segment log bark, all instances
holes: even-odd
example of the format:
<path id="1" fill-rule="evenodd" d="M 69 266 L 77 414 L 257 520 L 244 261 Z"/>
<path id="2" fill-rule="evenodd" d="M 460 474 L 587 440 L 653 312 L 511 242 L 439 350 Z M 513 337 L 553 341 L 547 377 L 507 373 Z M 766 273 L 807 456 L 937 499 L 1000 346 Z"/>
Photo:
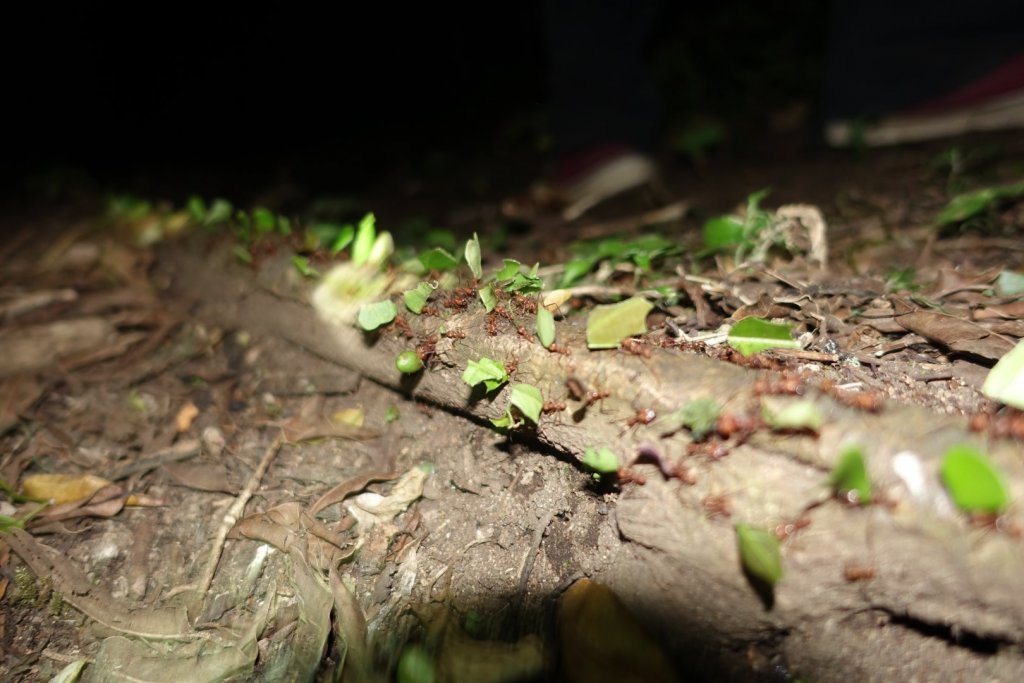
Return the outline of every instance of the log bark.
<path id="1" fill-rule="evenodd" d="M 919 407 L 888 405 L 877 415 L 850 409 L 821 394 L 811 393 L 826 417 L 819 435 L 782 435 L 761 431 L 720 459 L 687 460 L 698 481 L 692 486 L 650 475 L 644 486 L 627 485 L 613 510 L 627 551 L 604 579 L 696 672 L 721 679 L 747 680 L 753 671 L 766 680 L 791 672 L 807 680 L 1024 680 L 1024 544 L 1009 532 L 979 529 L 951 507 L 938 476 L 940 457 L 954 443 L 979 440 L 967 431 L 965 418 L 939 415 Z M 508 387 L 487 398 L 476 394 L 460 378 L 468 360 L 485 356 L 519 363 L 513 381 L 534 384 L 546 399 L 568 402 L 567 412 L 543 417 L 533 436 L 540 449 L 579 459 L 587 446 L 608 445 L 626 463 L 646 441 L 672 459 L 683 459 L 688 439 L 680 433 L 665 439 L 656 426 L 627 428 L 625 419 L 643 407 L 665 414 L 696 398 L 712 397 L 739 411 L 756 409 L 758 398 L 751 393 L 757 372 L 676 350 L 655 349 L 650 359 L 613 351 L 587 352 L 581 315 L 559 323 L 559 343 L 572 349 L 572 355 L 552 353 L 512 332 L 489 336 L 480 305 L 439 318 L 406 316 L 419 335 L 430 336 L 441 326 L 466 333 L 464 339 L 439 338 L 435 364 L 412 381 L 394 368 L 395 355 L 416 345 L 392 330 L 375 335 L 320 320 L 309 303 L 313 282 L 302 279 L 285 257 L 272 257 L 256 270 L 237 264 L 227 247 L 211 248 L 195 240 L 163 247 L 158 265 L 177 301 L 208 322 L 282 338 L 389 387 L 481 421 L 504 414 Z M 741 521 L 768 529 L 803 516 L 811 523 L 783 543 L 784 574 L 768 604 L 741 571 L 733 522 Z M 861 443 L 875 490 L 891 504 L 852 508 L 829 499 L 825 481 L 845 442 Z M 983 445 L 1006 477 L 1013 500 L 1024 498 L 1024 451 L 1016 442 L 1000 441 Z M 566 399 L 565 379 L 570 376 L 611 393 L 606 400 L 572 416 L 578 405 Z M 732 517 L 709 517 L 700 501 L 708 494 L 727 494 Z"/>

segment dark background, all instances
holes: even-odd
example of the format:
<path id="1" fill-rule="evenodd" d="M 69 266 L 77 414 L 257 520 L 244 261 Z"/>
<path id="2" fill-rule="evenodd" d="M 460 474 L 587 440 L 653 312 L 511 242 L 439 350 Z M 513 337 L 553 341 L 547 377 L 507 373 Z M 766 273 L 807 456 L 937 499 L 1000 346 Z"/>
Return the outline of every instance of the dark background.
<path id="1" fill-rule="evenodd" d="M 519 142 L 537 153 L 543 139 L 544 62 L 539 1 L 462 7 L 437 3 L 405 5 L 259 8 L 254 3 L 233 11 L 175 3 L 124 7 L 87 3 L 67 8 L 41 7 L 24 16 L 7 15 L 3 23 L 8 122 L 3 125 L 3 171 L 8 188 L 45 169 L 69 166 L 115 183 L 160 170 L 199 179 L 205 174 L 271 176 L 285 163 L 347 186 L 370 183 L 389 169 L 443 149 L 448 154 L 487 157 L 504 134 L 502 154 Z M 667 129 L 699 114 L 757 128 L 773 110 L 797 99 L 814 104 L 819 91 L 827 22 L 826 3 L 803 1 L 773 11 L 754 1 L 665 8 L 665 19 L 651 49 L 652 64 L 662 82 L 667 108 Z"/>

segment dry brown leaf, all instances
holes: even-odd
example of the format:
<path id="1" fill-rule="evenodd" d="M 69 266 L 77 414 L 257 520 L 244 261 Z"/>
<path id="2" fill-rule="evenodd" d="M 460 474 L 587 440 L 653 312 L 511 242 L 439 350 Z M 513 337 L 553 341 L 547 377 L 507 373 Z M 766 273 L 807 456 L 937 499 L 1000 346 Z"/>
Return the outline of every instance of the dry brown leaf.
<path id="1" fill-rule="evenodd" d="M 4 432 L 12 425 L 19 420 L 20 415 L 35 403 L 43 392 L 43 386 L 35 376 L 24 374 L 0 380 L 0 433 Z"/>
<path id="2" fill-rule="evenodd" d="M 238 522 L 229 534 L 229 538 L 243 537 L 268 543 L 284 551 L 300 550 L 310 565 L 318 569 L 325 570 L 335 567 L 352 556 L 357 547 L 346 548 L 349 544 L 345 539 L 308 514 L 297 501 L 279 505 L 264 512 L 246 516 Z"/>
<path id="3" fill-rule="evenodd" d="M 561 650 L 561 679 L 571 683 L 667 683 L 677 680 L 670 662 L 658 642 L 644 631 L 640 623 L 609 587 L 587 579 L 579 579 L 560 598 L 558 614 L 558 633 Z"/>
<path id="4" fill-rule="evenodd" d="M 43 500 L 49 500 L 58 504 L 79 501 L 89 498 L 98 491 L 112 484 L 111 482 L 101 477 L 89 474 L 42 473 L 27 476 L 22 481 L 21 488 L 23 495 Z"/>
<path id="5" fill-rule="evenodd" d="M 50 323 L 0 331 L 0 347 L 5 351 L 0 356 L 0 378 L 23 372 L 31 372 L 48 367 L 64 357 L 89 352 L 105 345 L 116 336 L 115 329 L 106 319 L 94 317 L 86 317 L 70 320 L 61 320 Z"/>
<path id="6" fill-rule="evenodd" d="M 987 306 L 978 309 L 974 311 L 973 316 L 975 320 L 986 320 L 996 318 L 1008 319 L 1015 320 L 1024 319 L 1024 301 L 1018 301 L 999 305 Z"/>
<path id="7" fill-rule="evenodd" d="M 1014 346 L 1014 342 L 989 330 L 982 326 L 967 320 L 950 315 L 931 311 L 918 311 L 897 316 L 896 320 L 903 328 L 944 346 L 952 350 L 975 355 L 994 360 L 999 359 Z"/>
<path id="8" fill-rule="evenodd" d="M 350 495 L 359 492 L 371 483 L 396 479 L 400 476 L 398 472 L 375 472 L 353 477 L 337 485 L 324 494 L 311 505 L 308 510 L 310 515 L 315 515 L 327 507 L 340 502 Z"/>
<path id="9" fill-rule="evenodd" d="M 239 492 L 239 487 L 231 484 L 226 466 L 222 463 L 172 463 L 163 467 L 176 484 L 197 490 L 235 494 Z"/>

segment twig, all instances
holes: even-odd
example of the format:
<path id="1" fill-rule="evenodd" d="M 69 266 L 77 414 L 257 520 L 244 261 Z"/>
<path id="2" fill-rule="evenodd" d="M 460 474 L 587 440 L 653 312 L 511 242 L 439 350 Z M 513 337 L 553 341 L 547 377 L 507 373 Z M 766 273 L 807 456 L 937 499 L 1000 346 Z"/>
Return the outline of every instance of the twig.
<path id="1" fill-rule="evenodd" d="M 532 541 L 527 554 L 523 561 L 516 593 L 517 597 L 521 600 L 525 592 L 528 581 L 543 539 L 543 535 L 556 513 L 555 509 L 550 509 L 538 523 L 534 530 Z"/>
<path id="2" fill-rule="evenodd" d="M 210 587 L 219 562 L 224 544 L 228 535 L 240 517 L 246 505 L 256 490 L 284 441 L 284 435 L 282 430 L 264 453 L 257 467 L 253 472 L 244 488 L 238 495 L 235 501 L 228 510 L 217 533 L 203 572 L 200 579 L 195 586 L 196 594 L 204 598 Z"/>

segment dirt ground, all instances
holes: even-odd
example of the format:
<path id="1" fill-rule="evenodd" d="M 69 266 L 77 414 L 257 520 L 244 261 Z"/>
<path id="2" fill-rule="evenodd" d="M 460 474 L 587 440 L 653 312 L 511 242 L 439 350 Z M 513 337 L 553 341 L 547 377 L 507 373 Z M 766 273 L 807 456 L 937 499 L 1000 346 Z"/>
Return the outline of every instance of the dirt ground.
<path id="1" fill-rule="evenodd" d="M 679 464 L 697 473 L 698 483 L 663 479 L 649 462 L 630 469 L 638 480 L 599 484 L 559 434 L 574 426 L 568 410 L 551 416 L 537 434 L 505 435 L 492 428 L 483 412 L 425 389 L 409 391 L 325 358 L 287 337 L 247 327 L 188 293 L 172 263 L 177 246 L 134 247 L 100 224 L 95 203 L 9 213 L 3 220 L 11 237 L 0 248 L 0 479 L 14 487 L 40 473 L 102 476 L 101 489 L 68 494 L 69 502 L 44 508 L 0 543 L 0 680 L 47 681 L 69 664 L 86 661 L 86 680 L 224 680 L 394 680 L 400 656 L 434 658 L 436 680 L 809 680 L 883 679 L 868 666 L 821 675 L 827 663 L 795 654 L 816 635 L 789 633 L 770 620 L 738 626 L 719 616 L 672 612 L 687 597 L 670 592 L 671 564 L 636 574 L 660 541 L 649 508 L 643 514 L 655 531 L 645 530 L 628 507 L 666 499 L 695 517 L 733 554 L 730 516 L 745 506 L 742 475 L 713 476 L 714 459 L 683 450 Z M 728 376 L 739 385 L 793 379 L 838 403 L 844 420 L 882 404 L 925 408 L 935 421 L 905 428 L 931 434 L 979 420 L 985 436 L 1019 460 L 1019 427 L 978 392 L 990 366 L 1024 334 L 1020 297 L 990 295 L 1001 270 L 1024 270 L 1024 203 L 1002 205 L 979 221 L 938 231 L 933 224 L 953 185 L 969 188 L 1020 180 L 1024 139 L 997 135 L 966 143 L 964 149 L 996 149 L 957 171 L 932 164 L 949 145 L 724 164 L 677 172 L 666 184 L 688 212 L 656 229 L 678 239 L 699 229 L 700 214 L 728 211 L 754 189 L 773 187 L 766 205 L 806 204 L 818 207 L 828 224 L 829 268 L 788 257 L 738 276 L 727 262 L 708 263 L 693 293 L 652 321 L 636 357 L 621 351 L 589 352 L 569 333 L 565 360 L 533 346 L 520 353 L 521 372 L 545 373 L 552 362 L 579 374 L 590 356 L 624 369 L 658 354 L 692 355 L 760 374 Z M 908 608 L 909 618 L 886 610 L 885 619 L 935 644 L 937 668 L 916 670 L 919 680 L 959 680 L 977 656 L 991 659 L 993 680 L 1013 680 L 1022 642 L 994 621 L 961 639 L 941 632 L 951 621 L 921 619 Z M 388 186 L 365 200 L 385 228 L 427 211 L 463 237 L 507 223 L 499 199 L 519 188 L 504 187 L 469 203 L 455 180 L 438 189 L 428 179 L 399 201 Z M 682 344 L 663 320 L 671 318 L 693 335 L 741 312 L 791 321 L 814 338 L 802 351 L 745 362 L 719 347 Z M 636 208 L 619 208 L 619 224 L 600 214 L 571 225 L 530 214 L 516 222 L 506 251 L 526 263 L 561 263 L 572 239 L 645 231 Z M 831 591 L 850 596 L 848 618 L 871 624 L 883 597 L 858 593 L 875 572 L 879 556 L 849 559 Z M 660 438 L 653 430 L 627 428 L 637 402 L 614 397 L 592 406 L 586 420 L 631 443 Z M 21 518 L 39 506 L 12 496 L 0 503 L 0 514 Z M 752 450 L 725 438 L 737 466 L 758 466 Z M 588 642 L 610 632 L 618 643 L 604 661 Z M 236 291 L 207 289 L 207 299 L 232 310 Z M 849 656 L 898 648 L 902 631 Z M 1020 553 L 1020 540 L 995 530 L 1011 555 Z M 763 609 L 740 577 L 734 592 Z M 784 436 L 788 449 L 806 447 L 807 436 Z M 902 286 L 891 279 L 906 267 L 915 269 Z M 603 370 L 611 392 L 628 390 Z M 783 589 L 777 597 L 783 613 L 792 597 Z M 830 528 L 824 514 L 807 533 Z"/>

